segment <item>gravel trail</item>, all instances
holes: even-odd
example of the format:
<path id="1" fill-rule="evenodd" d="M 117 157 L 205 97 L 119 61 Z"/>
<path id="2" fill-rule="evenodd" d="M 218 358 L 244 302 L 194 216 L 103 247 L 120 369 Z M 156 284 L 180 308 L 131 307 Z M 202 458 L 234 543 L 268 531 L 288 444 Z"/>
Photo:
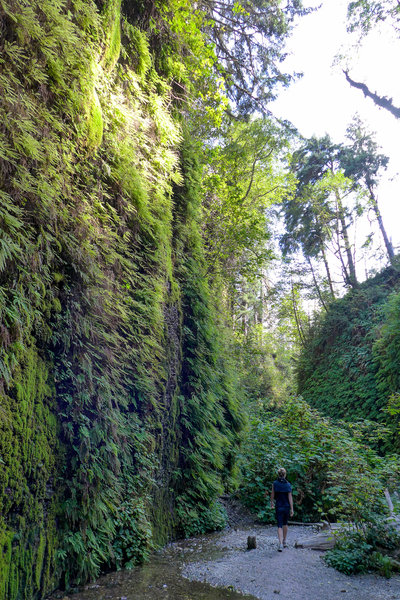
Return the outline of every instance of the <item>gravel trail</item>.
<path id="1" fill-rule="evenodd" d="M 370 574 L 353 576 L 344 575 L 325 565 L 322 559 L 322 552 L 294 548 L 294 542 L 302 537 L 310 537 L 310 528 L 300 527 L 289 527 L 289 547 L 281 553 L 277 552 L 276 527 L 255 525 L 250 527 L 242 527 L 232 528 L 212 537 L 212 544 L 224 551 L 218 557 L 201 559 L 186 563 L 181 571 L 183 575 L 193 581 L 201 581 L 252 595 L 261 600 L 356 600 L 400 600 L 400 576 L 395 576 L 388 580 L 382 577 Z M 250 551 L 246 550 L 247 535 L 256 535 L 258 548 Z"/>

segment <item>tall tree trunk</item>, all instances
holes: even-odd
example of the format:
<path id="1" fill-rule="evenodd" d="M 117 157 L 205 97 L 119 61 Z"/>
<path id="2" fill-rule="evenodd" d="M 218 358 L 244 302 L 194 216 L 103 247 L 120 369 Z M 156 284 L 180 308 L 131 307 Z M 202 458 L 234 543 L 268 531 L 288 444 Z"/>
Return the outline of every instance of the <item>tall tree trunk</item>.
<path id="1" fill-rule="evenodd" d="M 341 236 L 342 234 L 347 260 L 348 272 L 347 276 L 349 285 L 354 288 L 358 286 L 358 282 L 357 280 L 355 266 L 351 249 L 351 246 L 347 230 L 347 226 L 345 218 L 344 209 L 342 201 L 340 195 L 336 189 L 335 194 L 337 203 L 338 211 L 338 216 L 341 226 Z"/>
<path id="2" fill-rule="evenodd" d="M 342 250 L 341 245 L 341 239 L 339 223 L 339 218 L 337 218 L 336 232 L 337 240 L 337 254 L 341 264 L 343 274 L 344 282 L 346 285 L 350 285 L 350 278 L 347 266 L 343 258 Z"/>
<path id="3" fill-rule="evenodd" d="M 321 249 L 321 251 L 325 268 L 327 276 L 328 283 L 331 294 L 332 299 L 334 300 L 336 296 L 335 295 L 335 291 L 334 291 L 332 279 L 328 262 L 324 246 L 322 244 Z"/>
<path id="4" fill-rule="evenodd" d="M 300 342 L 303 347 L 305 346 L 305 337 L 301 323 L 301 320 L 299 314 L 298 316 L 296 300 L 294 291 L 293 282 L 291 287 L 292 293 L 292 299 L 293 311 L 295 319 L 296 325 L 298 331 L 299 337 Z"/>
<path id="5" fill-rule="evenodd" d="M 320 287 L 316 278 L 313 266 L 310 257 L 307 256 L 307 261 L 309 265 L 312 275 L 315 287 L 319 298 L 324 309 L 327 311 L 327 307 L 320 289 Z"/>
<path id="6" fill-rule="evenodd" d="M 384 226 L 377 199 L 370 184 L 367 184 L 373 209 L 376 215 L 379 227 L 383 237 L 389 259 L 392 264 L 394 257 L 394 252 L 392 244 L 388 237 Z"/>
<path id="7" fill-rule="evenodd" d="M 320 240 L 320 247 L 323 260 L 327 277 L 329 287 L 331 294 L 332 299 L 335 299 L 335 294 L 329 266 L 325 250 L 324 241 L 321 233 Z M 315 217 L 318 229 L 322 232 L 322 228 L 318 214 L 316 212 Z"/>

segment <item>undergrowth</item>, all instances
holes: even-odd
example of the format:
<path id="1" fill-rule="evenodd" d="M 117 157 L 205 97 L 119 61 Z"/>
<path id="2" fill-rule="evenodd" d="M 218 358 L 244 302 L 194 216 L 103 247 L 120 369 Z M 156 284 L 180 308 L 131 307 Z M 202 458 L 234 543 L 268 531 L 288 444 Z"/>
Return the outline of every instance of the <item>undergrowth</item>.
<path id="1" fill-rule="evenodd" d="M 400 464 L 397 453 L 381 457 L 371 447 L 371 441 L 376 443 L 378 424 L 371 422 L 367 428 L 365 422 L 358 424 L 337 423 L 319 413 L 300 398 L 292 398 L 282 405 L 270 403 L 254 403 L 251 408 L 252 416 L 243 446 L 241 459 L 242 477 L 240 496 L 243 503 L 255 511 L 262 522 L 275 523 L 275 515 L 269 501 L 272 485 L 277 476 L 277 469 L 283 466 L 287 471 L 287 478 L 293 487 L 294 519 L 304 522 L 341 522 L 344 526 L 335 535 L 338 543 L 326 555 L 326 563 L 346 574 L 362 573 L 376 571 L 387 577 L 400 566 L 397 556 L 400 540 L 398 529 L 390 522 L 384 493 L 386 489 L 399 494 L 398 483 Z"/>
<path id="2" fill-rule="evenodd" d="M 340 535 L 334 548 L 328 551 L 324 558 L 327 564 L 348 575 L 375 571 L 388 578 L 399 569 L 399 563 L 390 556 L 400 545 L 400 536 L 398 530 L 389 523 L 383 522 L 377 514 L 375 519 L 357 531 L 346 532 Z"/>
<path id="3" fill-rule="evenodd" d="M 395 492 L 400 465 L 396 454 L 382 458 L 371 447 L 369 430 L 364 428 L 364 423 L 352 425 L 350 429 L 344 423 L 338 424 L 323 416 L 301 399 L 293 398 L 281 406 L 274 406 L 267 403 L 254 406 L 249 429 L 246 436 L 241 455 L 242 475 L 241 494 L 244 504 L 257 511 L 260 519 L 271 523 L 275 517 L 265 497 L 269 493 L 279 467 L 284 466 L 287 471 L 287 476 L 293 487 L 295 518 L 304 522 L 326 520 L 330 522 L 341 520 L 357 523 L 368 523 L 377 514 L 385 514 L 387 510 L 384 493 L 385 487 Z M 374 438 L 377 424 L 371 423 Z"/>

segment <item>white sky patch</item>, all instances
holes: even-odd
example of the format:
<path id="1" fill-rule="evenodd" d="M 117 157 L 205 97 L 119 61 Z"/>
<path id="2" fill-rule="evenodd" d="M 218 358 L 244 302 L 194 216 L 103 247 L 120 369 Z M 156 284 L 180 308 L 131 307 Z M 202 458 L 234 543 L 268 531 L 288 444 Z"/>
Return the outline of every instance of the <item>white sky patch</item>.
<path id="1" fill-rule="evenodd" d="M 400 79 L 397 72 L 400 53 L 400 43 L 389 26 L 382 26 L 369 34 L 359 50 L 350 47 L 357 39 L 346 32 L 347 0 L 324 0 L 317 2 L 308 1 L 307 6 L 323 4 L 319 10 L 300 19 L 286 48 L 290 54 L 283 65 L 288 72 L 299 71 L 305 73 L 302 78 L 280 93 L 279 97 L 270 107 L 275 116 L 287 119 L 295 125 L 303 136 L 308 137 L 313 135 L 322 136 L 327 132 L 335 142 L 345 142 L 345 130 L 357 112 L 369 130 L 376 132 L 376 139 L 381 148 L 380 152 L 390 157 L 389 168 L 383 176 L 378 191 L 378 198 L 387 231 L 395 246 L 400 245 L 400 176 L 400 121 L 383 109 L 379 109 L 370 98 L 365 98 L 361 90 L 353 89 L 346 81 L 341 69 L 347 66 L 351 77 L 355 80 L 366 83 L 371 91 L 392 98 L 395 106 L 400 106 Z M 350 56 L 345 64 L 333 65 L 336 55 L 346 53 Z"/>

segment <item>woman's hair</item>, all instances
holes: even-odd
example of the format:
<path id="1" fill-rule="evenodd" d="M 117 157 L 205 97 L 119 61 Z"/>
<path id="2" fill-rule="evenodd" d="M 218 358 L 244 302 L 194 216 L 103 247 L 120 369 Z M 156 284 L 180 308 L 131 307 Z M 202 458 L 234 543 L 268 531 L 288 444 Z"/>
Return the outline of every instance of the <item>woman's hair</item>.
<path id="1" fill-rule="evenodd" d="M 279 468 L 278 471 L 278 477 L 281 479 L 285 479 L 286 477 L 286 470 L 283 468 Z"/>

